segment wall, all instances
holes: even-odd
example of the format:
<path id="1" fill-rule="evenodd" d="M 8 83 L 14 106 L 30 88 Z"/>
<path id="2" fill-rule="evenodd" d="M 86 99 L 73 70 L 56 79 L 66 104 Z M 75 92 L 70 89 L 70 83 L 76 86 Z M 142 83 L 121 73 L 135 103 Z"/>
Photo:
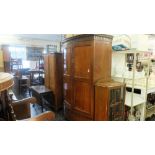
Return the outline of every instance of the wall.
<path id="1" fill-rule="evenodd" d="M 123 44 L 127 47 L 136 48 L 137 50 L 144 51 L 148 51 L 149 46 L 148 35 L 142 34 L 132 34 L 134 35 L 130 34 L 128 35 L 126 34 L 117 34 L 119 35 L 114 35 L 113 41 L 113 45 Z"/>
<path id="2" fill-rule="evenodd" d="M 125 65 L 125 54 L 117 54 L 117 51 L 116 53 L 112 53 L 112 71 L 111 75 L 114 76 L 122 76 L 122 75 L 124 72 L 126 68 Z"/>
<path id="3" fill-rule="evenodd" d="M 149 47 L 148 35 L 140 34 L 136 34 L 134 35 L 129 35 L 131 39 L 131 48 L 136 48 L 137 50 L 144 51 L 148 51 Z"/>

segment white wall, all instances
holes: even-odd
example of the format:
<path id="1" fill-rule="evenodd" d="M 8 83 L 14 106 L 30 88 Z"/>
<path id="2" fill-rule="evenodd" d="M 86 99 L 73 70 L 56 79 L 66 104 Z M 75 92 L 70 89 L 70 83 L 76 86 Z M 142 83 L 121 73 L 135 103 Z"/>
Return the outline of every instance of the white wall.
<path id="1" fill-rule="evenodd" d="M 129 35 L 131 39 L 131 48 L 136 48 L 137 50 L 144 51 L 148 51 L 149 48 L 148 35 L 140 34 L 135 34 L 133 35 Z"/>
<path id="2" fill-rule="evenodd" d="M 112 76 L 118 76 L 115 74 L 121 74 L 122 72 L 122 75 L 125 69 L 125 54 L 119 54 L 116 52 L 117 53 L 112 53 Z"/>
<path id="3" fill-rule="evenodd" d="M 121 43 L 125 45 L 126 47 L 130 47 L 131 45 L 131 48 L 136 48 L 137 50 L 144 51 L 148 51 L 149 46 L 148 39 L 148 35 L 142 34 L 128 34 L 130 35 L 126 34 L 117 34 L 119 35 L 114 35 L 113 41 L 113 45 L 117 44 L 121 44 Z"/>

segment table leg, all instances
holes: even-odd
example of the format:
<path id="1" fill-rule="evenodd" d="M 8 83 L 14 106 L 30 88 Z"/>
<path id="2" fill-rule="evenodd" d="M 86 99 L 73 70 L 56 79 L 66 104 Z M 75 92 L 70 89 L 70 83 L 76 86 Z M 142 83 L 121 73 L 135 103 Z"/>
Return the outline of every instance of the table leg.
<path id="1" fill-rule="evenodd" d="M 41 107 L 43 113 L 43 97 L 41 95 Z"/>

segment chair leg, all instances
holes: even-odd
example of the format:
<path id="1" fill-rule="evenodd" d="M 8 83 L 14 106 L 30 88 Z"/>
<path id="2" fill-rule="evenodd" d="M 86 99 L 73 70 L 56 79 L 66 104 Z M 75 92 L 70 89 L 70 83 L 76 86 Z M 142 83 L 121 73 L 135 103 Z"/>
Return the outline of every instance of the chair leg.
<path id="1" fill-rule="evenodd" d="M 32 98 L 32 93 L 31 88 L 28 88 L 30 98 L 31 96 Z"/>

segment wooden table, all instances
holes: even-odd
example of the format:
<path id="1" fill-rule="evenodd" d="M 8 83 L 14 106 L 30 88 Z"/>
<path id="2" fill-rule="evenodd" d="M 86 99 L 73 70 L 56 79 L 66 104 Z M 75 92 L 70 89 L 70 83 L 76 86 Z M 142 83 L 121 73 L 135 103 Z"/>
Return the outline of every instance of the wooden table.
<path id="1" fill-rule="evenodd" d="M 42 108 L 42 113 L 43 111 L 43 107 L 44 109 L 43 104 L 43 97 L 48 94 L 51 93 L 52 95 L 52 91 L 43 85 L 38 85 L 40 86 L 32 86 L 30 87 L 32 94 L 32 96 L 36 97 L 36 98 L 38 102 L 41 106 Z"/>
<path id="2" fill-rule="evenodd" d="M 14 110 L 13 112 L 12 107 L 12 106 L 10 97 L 8 93 L 8 89 L 13 86 L 14 82 L 13 80 L 13 76 L 11 74 L 7 73 L 0 72 L 0 120 L 15 120 Z"/>

